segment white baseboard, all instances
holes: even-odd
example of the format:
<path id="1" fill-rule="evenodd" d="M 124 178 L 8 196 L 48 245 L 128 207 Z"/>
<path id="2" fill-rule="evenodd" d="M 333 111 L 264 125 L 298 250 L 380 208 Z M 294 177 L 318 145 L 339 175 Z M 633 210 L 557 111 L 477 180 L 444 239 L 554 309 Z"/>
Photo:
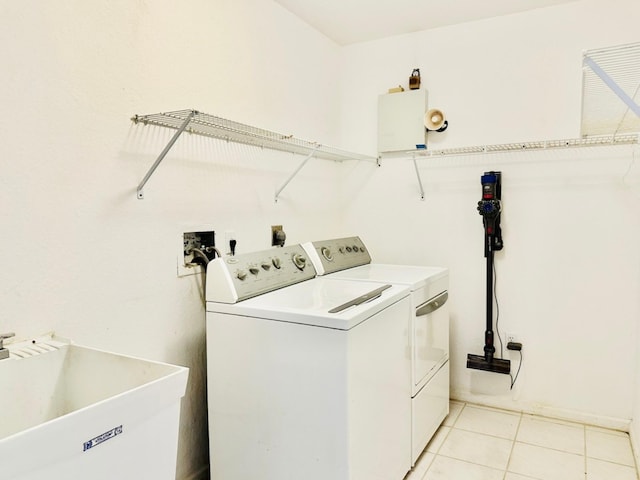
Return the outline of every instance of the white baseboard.
<path id="1" fill-rule="evenodd" d="M 518 402 L 517 404 L 509 399 L 503 399 L 486 395 L 471 394 L 462 392 L 451 392 L 451 399 L 454 400 L 521 413 L 536 415 L 565 421 L 581 423 L 614 430 L 629 432 L 631 423 L 630 419 L 616 418 L 557 408 L 548 406 L 532 405 L 528 405 Z M 636 442 L 640 442 L 640 438 L 636 438 Z"/>

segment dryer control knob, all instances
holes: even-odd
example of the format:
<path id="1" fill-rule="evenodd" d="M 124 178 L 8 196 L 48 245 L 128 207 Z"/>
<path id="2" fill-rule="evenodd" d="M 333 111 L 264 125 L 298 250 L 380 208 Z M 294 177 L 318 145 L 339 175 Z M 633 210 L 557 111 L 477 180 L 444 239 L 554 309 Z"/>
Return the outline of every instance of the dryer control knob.
<path id="1" fill-rule="evenodd" d="M 272 261 L 273 266 L 277 269 L 280 269 L 281 267 L 281 260 L 277 257 L 275 258 L 273 258 Z"/>
<path id="2" fill-rule="evenodd" d="M 239 270 L 236 275 L 236 276 L 239 280 L 243 281 L 246 279 L 247 275 L 246 271 L 243 270 Z"/>
<path id="3" fill-rule="evenodd" d="M 261 266 L 262 268 L 267 271 L 270 270 L 272 264 L 265 262 L 261 264 Z"/>
<path id="4" fill-rule="evenodd" d="M 293 262 L 298 269 L 302 270 L 305 268 L 306 264 L 306 258 L 299 254 L 294 254 L 292 258 Z"/>
<path id="5" fill-rule="evenodd" d="M 328 261 L 333 261 L 333 256 L 330 249 L 327 247 L 322 247 L 321 249 L 321 253 L 324 258 Z"/>
<path id="6" fill-rule="evenodd" d="M 256 267 L 250 267 L 249 270 L 250 273 L 254 275 L 258 275 L 259 271 L 260 270 Z"/>

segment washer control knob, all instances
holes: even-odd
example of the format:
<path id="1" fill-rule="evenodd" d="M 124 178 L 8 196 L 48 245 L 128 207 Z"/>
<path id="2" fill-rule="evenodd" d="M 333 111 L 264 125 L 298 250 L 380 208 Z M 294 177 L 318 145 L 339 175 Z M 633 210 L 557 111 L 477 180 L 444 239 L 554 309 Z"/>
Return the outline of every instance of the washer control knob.
<path id="1" fill-rule="evenodd" d="M 345 248 L 343 247 L 339 247 L 339 252 L 342 254 L 346 253 L 345 252 Z"/>
<path id="2" fill-rule="evenodd" d="M 259 268 L 255 267 L 250 267 L 249 270 L 250 273 L 254 275 L 258 275 L 259 271 Z"/>
<path id="3" fill-rule="evenodd" d="M 347 246 L 346 249 L 347 252 L 350 253 L 352 252 L 352 248 L 351 246 Z"/>
<path id="4" fill-rule="evenodd" d="M 292 256 L 292 260 L 295 265 L 298 269 L 302 270 L 305 268 L 306 264 L 306 258 L 303 256 L 299 254 L 295 254 Z"/>
<path id="5" fill-rule="evenodd" d="M 355 245 L 352 247 L 355 254 L 356 253 L 359 251 L 359 247 L 356 245 Z"/>
<path id="6" fill-rule="evenodd" d="M 324 258 L 328 261 L 333 261 L 333 256 L 330 249 L 327 247 L 322 247 L 321 249 L 321 253 Z"/>
<path id="7" fill-rule="evenodd" d="M 238 270 L 236 276 L 239 280 L 243 281 L 246 279 L 247 275 L 246 271 L 242 270 Z"/>
<path id="8" fill-rule="evenodd" d="M 272 259 L 272 263 L 273 265 L 276 269 L 280 269 L 281 267 L 281 262 L 280 258 L 276 257 Z"/>

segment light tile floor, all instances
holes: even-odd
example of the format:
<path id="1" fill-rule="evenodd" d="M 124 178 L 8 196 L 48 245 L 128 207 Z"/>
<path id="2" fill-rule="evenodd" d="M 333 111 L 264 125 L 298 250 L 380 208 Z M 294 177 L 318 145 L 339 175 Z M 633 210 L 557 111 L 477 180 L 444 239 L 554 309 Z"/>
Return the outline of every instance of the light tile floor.
<path id="1" fill-rule="evenodd" d="M 450 413 L 421 456 L 412 471 L 407 474 L 404 480 L 639 480 L 628 434 L 580 424 L 494 409 L 458 402 L 451 402 Z"/>

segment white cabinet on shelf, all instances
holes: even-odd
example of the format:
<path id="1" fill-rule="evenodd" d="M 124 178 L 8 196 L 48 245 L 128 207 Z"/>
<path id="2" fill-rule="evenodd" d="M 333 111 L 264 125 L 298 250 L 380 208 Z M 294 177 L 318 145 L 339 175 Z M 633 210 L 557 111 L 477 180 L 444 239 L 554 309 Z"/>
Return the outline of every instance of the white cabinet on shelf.
<path id="1" fill-rule="evenodd" d="M 416 89 L 403 92 L 379 95 L 378 104 L 378 152 L 382 153 L 406 151 L 412 151 L 426 144 L 426 130 L 424 124 L 424 116 L 427 110 L 427 91 L 423 89 Z"/>

